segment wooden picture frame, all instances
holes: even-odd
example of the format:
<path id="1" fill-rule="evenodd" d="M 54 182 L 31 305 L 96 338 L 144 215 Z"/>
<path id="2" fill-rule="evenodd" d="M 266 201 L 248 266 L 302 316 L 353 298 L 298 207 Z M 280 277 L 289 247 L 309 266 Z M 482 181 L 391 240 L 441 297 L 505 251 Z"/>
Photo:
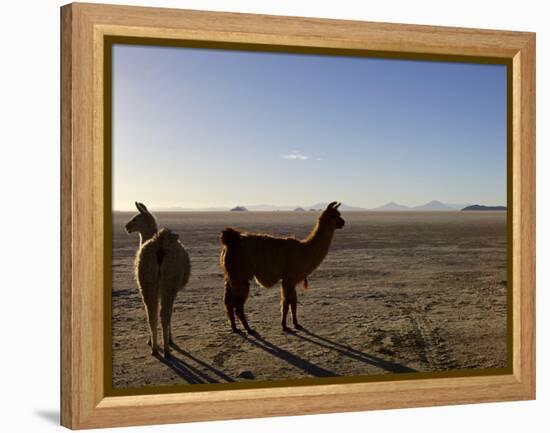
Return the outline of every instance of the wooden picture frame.
<path id="1" fill-rule="evenodd" d="M 74 3 L 61 7 L 61 410 L 61 424 L 72 429 L 304 414 L 531 399 L 535 399 L 535 34 L 531 33 L 241 14 Z M 512 280 L 511 297 L 511 369 L 505 374 L 413 378 L 354 383 L 246 389 L 231 389 L 184 393 L 122 396 L 107 396 L 105 390 L 105 298 L 103 280 L 109 256 L 104 252 L 104 240 L 110 223 L 103 210 L 110 193 L 106 187 L 104 173 L 111 159 L 102 146 L 107 135 L 104 120 L 109 113 L 104 104 L 105 39 L 111 37 L 131 37 L 191 41 L 195 44 L 236 44 L 251 49 L 268 46 L 282 51 L 316 52 L 320 50 L 387 57 L 436 59 L 450 56 L 466 59 L 500 59 L 510 65 L 509 96 L 509 199 Z"/>

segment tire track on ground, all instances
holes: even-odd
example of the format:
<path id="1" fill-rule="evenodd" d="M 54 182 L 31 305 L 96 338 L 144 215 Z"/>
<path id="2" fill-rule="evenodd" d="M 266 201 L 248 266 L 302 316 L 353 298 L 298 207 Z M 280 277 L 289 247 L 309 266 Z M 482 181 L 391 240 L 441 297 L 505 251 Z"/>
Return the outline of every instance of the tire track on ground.
<path id="1" fill-rule="evenodd" d="M 420 359 L 428 364 L 429 368 L 435 371 L 445 371 L 455 369 L 458 367 L 456 360 L 454 360 L 446 340 L 442 336 L 438 329 L 426 315 L 426 306 L 415 301 L 412 311 L 407 312 L 402 311 L 409 316 L 414 334 L 416 345 L 415 349 Z"/>

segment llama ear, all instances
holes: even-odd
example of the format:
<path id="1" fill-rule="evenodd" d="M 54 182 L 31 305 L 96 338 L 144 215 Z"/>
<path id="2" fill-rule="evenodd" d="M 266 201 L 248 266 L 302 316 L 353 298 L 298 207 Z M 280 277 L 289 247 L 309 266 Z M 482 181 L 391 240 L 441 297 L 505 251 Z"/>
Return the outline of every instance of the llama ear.
<path id="1" fill-rule="evenodd" d="M 140 213 L 149 213 L 148 210 L 144 204 L 136 201 L 135 203 L 136 207 Z"/>
<path id="2" fill-rule="evenodd" d="M 329 209 L 335 208 L 333 207 L 338 203 L 335 201 L 330 203 L 329 203 L 327 207 L 327 211 Z"/>

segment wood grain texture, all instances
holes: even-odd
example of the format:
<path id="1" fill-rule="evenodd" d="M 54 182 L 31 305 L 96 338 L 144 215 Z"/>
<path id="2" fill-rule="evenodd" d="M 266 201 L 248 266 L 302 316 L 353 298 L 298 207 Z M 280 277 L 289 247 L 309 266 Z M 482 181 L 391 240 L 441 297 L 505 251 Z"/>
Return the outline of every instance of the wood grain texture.
<path id="1" fill-rule="evenodd" d="M 536 200 L 535 181 L 536 170 L 535 159 L 536 153 L 535 144 L 536 120 L 535 107 L 536 103 L 535 94 L 535 35 L 513 58 L 513 110 L 514 114 L 513 127 L 513 144 L 514 160 L 513 175 L 514 201 L 513 205 L 514 217 L 513 227 L 514 271 L 514 282 L 513 286 L 514 296 L 514 374 L 534 399 L 536 386 L 535 365 L 535 300 L 536 296 L 535 283 L 536 262 L 535 257 Z"/>
<path id="2" fill-rule="evenodd" d="M 250 42 L 266 44 L 327 47 L 417 53 L 470 55 L 510 58 L 521 49 L 529 38 L 529 33 L 444 27 L 305 18 L 246 14 L 210 12 L 187 10 L 82 4 L 74 4 L 96 23 L 104 27 L 107 33 L 140 36 L 196 39 L 214 41 Z"/>
<path id="3" fill-rule="evenodd" d="M 61 424 L 68 427 L 72 426 L 71 414 L 73 410 L 73 401 L 76 396 L 73 392 L 72 355 L 72 280 L 72 197 L 72 92 L 72 14 L 70 8 L 62 8 L 61 13 L 61 81 L 60 85 L 61 95 L 61 159 L 60 163 L 61 171 L 61 219 L 60 234 L 61 256 L 60 260 L 61 266 L 61 335 L 61 372 L 60 376 L 61 402 Z"/>
<path id="4" fill-rule="evenodd" d="M 69 428 L 84 428 L 285 415 L 530 399 L 535 397 L 535 36 L 531 33 L 300 18 L 86 4 L 71 4 L 63 7 L 61 13 L 61 99 L 61 246 L 61 423 Z M 103 238 L 105 231 L 103 216 L 104 201 L 103 176 L 106 156 L 103 150 L 103 44 L 105 36 L 128 36 L 306 47 L 364 50 L 377 52 L 435 54 L 500 58 L 513 61 L 512 187 L 513 191 L 513 375 L 426 379 L 278 388 L 213 391 L 106 398 L 103 386 L 103 269 Z"/>

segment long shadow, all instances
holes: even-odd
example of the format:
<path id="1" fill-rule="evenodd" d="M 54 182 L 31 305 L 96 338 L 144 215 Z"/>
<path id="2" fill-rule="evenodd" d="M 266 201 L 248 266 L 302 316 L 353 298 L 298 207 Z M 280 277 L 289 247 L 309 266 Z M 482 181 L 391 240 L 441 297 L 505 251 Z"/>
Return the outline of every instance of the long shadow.
<path id="1" fill-rule="evenodd" d="M 166 359 L 160 355 L 154 355 L 158 360 L 172 369 L 173 371 L 190 384 L 218 383 L 219 381 L 215 379 L 183 360 L 173 355 Z"/>
<path id="2" fill-rule="evenodd" d="M 39 416 L 48 422 L 52 424 L 59 425 L 60 421 L 60 415 L 58 410 L 47 410 L 41 409 L 35 411 L 35 415 Z"/>
<path id="3" fill-rule="evenodd" d="M 186 351 L 176 344 L 172 344 L 173 348 L 182 355 L 190 359 L 196 363 L 199 364 L 210 371 L 218 376 L 222 379 L 228 382 L 235 382 L 235 380 L 218 369 L 198 358 Z"/>
<path id="4" fill-rule="evenodd" d="M 416 372 L 416 370 L 401 364 L 385 360 L 376 356 L 365 353 L 351 347 L 316 334 L 304 328 L 300 333 L 294 332 L 291 334 L 303 340 L 337 352 L 343 355 L 359 361 L 361 361 L 390 372 L 399 373 Z M 309 336 L 302 335 L 302 333 Z"/>
<path id="5" fill-rule="evenodd" d="M 275 356 L 302 370 L 308 374 L 317 377 L 334 377 L 340 375 L 332 371 L 327 370 L 312 363 L 288 351 L 277 346 L 263 338 L 257 333 L 253 333 L 248 335 L 255 339 L 249 338 L 244 334 L 241 334 L 249 343 Z"/>

